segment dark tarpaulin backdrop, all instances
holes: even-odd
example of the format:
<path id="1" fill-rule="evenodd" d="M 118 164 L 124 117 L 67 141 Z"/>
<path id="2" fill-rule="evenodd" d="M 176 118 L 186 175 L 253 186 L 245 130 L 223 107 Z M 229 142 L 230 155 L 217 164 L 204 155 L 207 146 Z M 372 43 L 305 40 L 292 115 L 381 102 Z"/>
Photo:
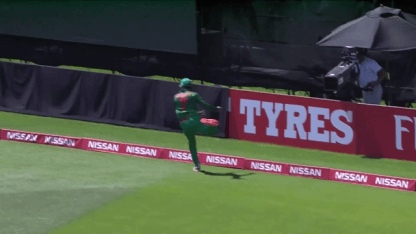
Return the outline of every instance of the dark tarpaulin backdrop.
<path id="1" fill-rule="evenodd" d="M 124 74 L 139 76 L 161 75 L 173 77 L 188 77 L 220 84 L 239 86 L 262 86 L 272 88 L 281 88 L 322 91 L 322 83 L 316 76 L 324 74 L 338 63 L 339 53 L 337 49 L 322 49 L 315 45 L 319 38 L 324 36 L 336 27 L 363 14 L 371 7 L 363 1 L 246 1 L 238 3 L 227 3 L 216 1 L 197 1 L 180 2 L 187 7 L 180 7 L 172 3 L 166 5 L 163 1 L 153 1 L 149 11 L 138 10 L 136 14 L 120 14 L 140 7 L 146 3 L 131 3 L 127 6 L 123 1 L 118 1 L 113 10 L 110 3 L 100 1 L 80 2 L 64 1 L 51 1 L 32 3 L 28 1 L 12 1 L 2 2 L 0 32 L 0 53 L 8 58 L 23 59 L 45 65 L 71 65 L 116 70 Z M 58 30 L 33 30 L 39 27 L 34 16 L 40 12 L 45 12 L 39 20 Z M 188 49 L 177 49 L 181 46 L 197 44 L 196 49 L 198 55 L 189 53 Z M 182 12 L 193 19 L 170 17 L 176 15 Z M 147 44 L 162 41 L 157 49 Z M 123 43 L 127 41 L 137 43 L 132 47 Z M 112 17 L 101 20 L 110 11 Z M 181 24 L 188 29 L 176 30 Z M 195 36 L 190 34 L 192 26 L 195 30 Z M 76 12 L 75 16 L 65 13 Z M 70 17 L 63 23 L 62 18 Z M 102 9 L 92 13 L 92 9 Z M 93 36 L 94 40 L 84 40 Z M 23 27 L 10 27 L 15 24 Z M 83 23 L 79 28 L 74 26 Z M 126 19 L 128 15 L 134 16 Z"/>
<path id="2" fill-rule="evenodd" d="M 40 66 L 0 62 L 0 110 L 13 112 L 96 122 L 135 127 L 178 132 L 180 128 L 175 114 L 173 97 L 179 90 L 178 83 L 148 79 L 79 71 Z M 195 85 L 195 91 L 199 93 L 205 101 L 213 105 L 222 106 L 224 110 L 228 109 L 228 89 L 224 88 Z M 225 137 L 226 111 L 220 113 L 213 113 L 206 110 L 207 118 L 219 119 L 220 127 L 217 137 Z"/>
<path id="3" fill-rule="evenodd" d="M 198 78 L 197 37 L 197 23 L 196 2 L 191 0 L 179 1 L 161 1 L 150 0 L 146 1 L 0 1 L 0 58 L 20 59 L 38 64 L 51 66 L 68 65 L 111 70 L 134 76 L 146 76 L 157 75 L 173 77 L 183 77 Z"/>
<path id="4" fill-rule="evenodd" d="M 190 54 L 197 54 L 196 31 L 196 10 L 195 1 L 177 1 L 173 0 L 163 1 L 145 0 L 135 1 L 111 1 L 0 1 L 0 34 L 30 37 L 63 41 L 141 49 Z"/>
<path id="5" fill-rule="evenodd" d="M 52 66 L 67 65 L 103 69 L 120 72 L 127 75 L 138 76 L 145 76 L 158 75 L 174 77 L 187 77 L 194 78 L 198 76 L 197 55 L 178 53 L 172 53 L 160 51 L 155 51 L 98 45 L 69 42 L 4 35 L 0 35 L 0 57 L 4 58 L 19 59 L 33 62 L 37 64 Z"/>
<path id="6" fill-rule="evenodd" d="M 120 21 L 114 14 L 112 26 L 120 23 L 123 30 L 140 25 L 140 17 L 146 18 L 146 25 L 150 25 L 154 22 L 155 27 L 137 41 L 137 47 L 125 47 L 112 43 L 101 44 L 93 40 L 72 40 L 66 41 L 57 35 L 63 36 L 62 31 L 75 33 L 67 36 L 77 37 L 78 31 L 69 23 L 61 24 L 56 35 L 42 36 L 49 39 L 36 38 L 29 26 L 38 22 L 23 15 L 6 16 L 17 9 L 10 6 L 22 4 L 21 1 L 10 1 L 0 4 L 0 18 L 3 17 L 4 24 L 0 26 L 6 34 L 0 34 L 0 57 L 26 60 L 38 64 L 54 66 L 67 65 L 106 69 L 134 76 L 145 76 L 158 75 L 181 78 L 186 77 L 196 80 L 203 80 L 218 84 L 234 86 L 257 86 L 271 88 L 311 91 L 311 95 L 322 97 L 323 85 L 322 76 L 340 62 L 341 48 L 323 48 L 315 44 L 337 27 L 362 16 L 382 3 L 389 6 L 392 1 L 349 0 L 246 1 L 238 3 L 199 0 L 189 4 L 189 13 L 193 3 L 196 8 L 193 12 L 195 17 L 196 37 L 188 35 L 195 42 L 178 41 L 183 35 L 165 36 L 171 33 L 182 34 L 181 30 L 162 29 L 155 25 L 163 25 L 157 15 L 175 16 L 175 7 L 160 6 L 161 11 L 142 12 L 126 21 Z M 415 91 L 399 89 L 401 87 L 415 88 L 414 52 L 401 54 L 381 54 L 369 51 L 371 57 L 391 73 L 391 78 L 395 82 L 392 95 L 398 101 L 415 100 Z M 87 24 L 108 28 L 104 36 L 105 40 L 119 43 L 133 38 L 118 40 L 118 34 L 110 33 L 114 28 L 98 24 L 105 21 L 98 20 Z M 22 32 L 16 32 L 17 28 L 10 28 L 11 20 L 19 17 L 25 26 Z M 196 43 L 197 54 L 188 53 L 186 48 L 177 49 L 185 43 Z M 87 17 L 92 5 L 101 1 L 88 1 L 87 6 L 78 16 Z M 402 4 L 393 6 L 411 14 L 416 13 L 411 7 L 402 7 L 406 1 L 401 0 Z M 70 7 L 80 3 L 69 1 L 54 1 L 53 5 L 66 4 Z M 159 48 L 147 46 L 147 41 L 159 42 L 163 40 Z M 52 19 L 54 13 L 50 12 L 40 20 Z M 119 3 L 114 13 L 126 6 Z M 168 16 L 170 23 L 176 24 L 174 18 Z M 63 8 L 56 12 L 62 12 L 71 8 Z M 96 9 L 104 9 L 102 4 Z M 164 2 L 152 1 L 156 4 Z"/>

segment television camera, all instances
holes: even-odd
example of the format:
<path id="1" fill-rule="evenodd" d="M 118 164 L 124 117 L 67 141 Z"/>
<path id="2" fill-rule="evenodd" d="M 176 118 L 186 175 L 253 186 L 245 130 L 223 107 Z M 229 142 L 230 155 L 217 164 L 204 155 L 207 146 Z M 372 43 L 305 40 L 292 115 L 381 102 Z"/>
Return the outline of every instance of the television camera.
<path id="1" fill-rule="evenodd" d="M 324 77 L 324 91 L 335 94 L 339 93 L 352 85 L 358 85 L 358 81 L 357 78 L 359 73 L 358 62 L 358 54 L 364 52 L 356 47 L 347 46 L 343 48 L 341 56 L 342 61 L 335 67 L 328 72 Z"/>

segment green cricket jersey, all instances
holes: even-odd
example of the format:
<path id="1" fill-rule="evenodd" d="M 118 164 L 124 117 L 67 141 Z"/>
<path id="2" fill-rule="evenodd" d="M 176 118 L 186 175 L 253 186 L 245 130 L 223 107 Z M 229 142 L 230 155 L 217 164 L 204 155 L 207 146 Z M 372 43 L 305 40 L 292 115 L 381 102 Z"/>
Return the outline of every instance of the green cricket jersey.
<path id="1" fill-rule="evenodd" d="M 216 107 L 207 103 L 203 101 L 202 97 L 197 93 L 189 91 L 184 89 L 185 90 L 182 90 L 174 96 L 175 108 L 176 114 L 179 120 L 181 120 L 190 116 L 197 115 L 198 110 L 197 109 L 197 104 L 201 105 L 204 109 L 208 109 L 214 111 L 218 110 L 217 109 Z"/>

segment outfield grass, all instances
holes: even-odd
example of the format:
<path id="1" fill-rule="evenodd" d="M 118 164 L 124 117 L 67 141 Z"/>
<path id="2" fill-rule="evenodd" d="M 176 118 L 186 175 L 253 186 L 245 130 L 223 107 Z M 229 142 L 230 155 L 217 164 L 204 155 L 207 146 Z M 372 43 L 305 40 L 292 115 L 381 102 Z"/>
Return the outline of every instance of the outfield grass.
<path id="1" fill-rule="evenodd" d="M 190 164 L 154 159 L 132 157 L 16 142 L 0 141 L 0 233 L 48 233 L 61 234 L 86 233 L 90 234 L 131 233 L 183 234 L 188 233 L 322 233 L 327 234 L 340 233 L 415 233 L 412 226 L 416 205 L 416 193 L 398 191 L 303 178 L 284 176 L 205 166 L 203 168 L 211 175 L 193 172 Z M 203 151 L 314 165 L 326 166 L 416 178 L 415 163 L 392 160 L 369 160 L 362 157 L 232 140 L 198 136 L 198 148 Z M 187 148 L 186 139 L 182 134 L 139 129 L 69 120 L 24 115 L 0 112 L 0 128 L 5 128 L 103 139 L 183 149 Z"/>

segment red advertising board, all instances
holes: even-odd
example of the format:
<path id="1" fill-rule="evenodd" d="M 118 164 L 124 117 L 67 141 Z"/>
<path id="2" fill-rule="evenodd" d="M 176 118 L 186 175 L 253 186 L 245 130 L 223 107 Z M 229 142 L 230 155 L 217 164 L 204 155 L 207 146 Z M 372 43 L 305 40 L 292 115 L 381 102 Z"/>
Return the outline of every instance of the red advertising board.
<path id="1" fill-rule="evenodd" d="M 122 153 L 128 155 L 140 157 L 157 158 L 162 158 L 163 150 L 162 148 L 147 146 L 132 144 L 122 144 Z"/>
<path id="2" fill-rule="evenodd" d="M 416 161 L 416 111 L 411 109 L 361 104 L 357 106 L 357 111 L 359 115 L 356 120 L 357 128 L 357 154 L 373 157 L 390 158 L 413 161 Z"/>
<path id="3" fill-rule="evenodd" d="M 82 139 L 80 138 L 71 137 L 55 135 L 46 134 L 40 133 L 36 133 L 12 130 L 2 129 L 1 132 L 1 139 L 4 140 L 17 141 L 24 142 L 41 144 L 58 146 L 62 147 L 71 148 L 81 148 L 82 143 Z"/>
<path id="4" fill-rule="evenodd" d="M 356 105 L 352 103 L 312 98 L 299 97 L 230 89 L 230 108 L 228 126 L 228 134 L 230 138 L 244 140 L 292 146 L 296 147 L 316 149 L 353 154 L 356 148 L 355 118 Z"/>
<path id="5" fill-rule="evenodd" d="M 93 139 L 84 138 L 82 142 L 82 149 L 90 151 L 96 151 L 101 152 L 112 153 L 121 154 L 122 152 L 121 147 L 122 143 L 106 141 Z"/>
<path id="6" fill-rule="evenodd" d="M 369 186 L 400 190 L 409 191 L 415 191 L 416 180 L 394 177 L 365 173 L 350 171 L 331 169 L 329 175 L 329 180 L 334 181 L 347 183 L 354 184 L 359 184 Z"/>
<path id="7" fill-rule="evenodd" d="M 209 165 L 221 167 L 225 167 L 232 168 L 241 169 L 245 166 L 244 165 L 245 158 L 241 157 L 228 156 L 224 155 L 205 153 L 200 153 L 199 156 L 200 163 L 203 165 Z"/>
<path id="8" fill-rule="evenodd" d="M 244 169 L 254 171 L 264 172 L 269 173 L 303 177 L 319 179 L 324 180 L 328 180 L 330 168 L 309 166 L 276 162 L 252 159 L 246 159 L 245 162 Z"/>
<path id="9" fill-rule="evenodd" d="M 380 175 L 372 175 L 370 179 L 370 185 L 372 186 L 391 189 L 395 189 L 407 191 L 415 191 L 416 187 L 416 180 L 408 179 L 404 178 L 392 177 Z"/>
<path id="10" fill-rule="evenodd" d="M 244 168 L 244 169 L 254 171 L 276 174 L 281 174 L 288 175 L 289 173 L 289 165 L 287 164 L 276 162 L 260 160 L 252 159 L 245 159 Z"/>
<path id="11" fill-rule="evenodd" d="M 330 172 L 329 178 L 331 181 L 335 181 L 347 183 L 356 184 L 369 185 L 369 174 L 358 172 L 339 170 L 335 170 L 331 169 Z"/>
<path id="12" fill-rule="evenodd" d="M 106 141 L 84 138 L 82 142 L 82 149 L 92 151 L 111 153 L 126 155 L 141 157 L 158 158 L 162 158 L 163 149 L 156 147 L 147 146 L 132 144 L 128 144 L 116 142 Z"/>
<path id="13" fill-rule="evenodd" d="M 244 162 L 245 158 L 241 157 L 229 156 L 225 155 L 205 153 L 201 152 L 202 153 L 198 153 L 198 158 L 202 166 L 203 165 L 207 165 L 232 168 L 241 169 L 244 167 Z M 162 158 L 168 160 L 183 162 L 189 163 L 193 163 L 191 153 L 188 151 L 179 150 L 171 149 L 164 149 Z"/>
<path id="14" fill-rule="evenodd" d="M 164 149 L 163 151 L 162 158 L 168 160 L 183 162 L 189 163 L 193 163 L 192 158 L 192 157 L 189 151 L 178 150 L 174 149 Z M 199 153 L 198 155 L 200 155 Z"/>
<path id="15" fill-rule="evenodd" d="M 223 155 L 206 153 L 199 153 L 199 159 L 203 165 L 208 165 L 248 170 L 276 174 L 305 177 L 347 183 L 391 189 L 407 191 L 416 191 L 416 180 L 396 177 L 349 171 L 301 165 L 283 163 Z M 192 158 L 189 151 L 162 148 L 132 144 L 128 144 L 101 140 L 69 137 L 2 129 L 0 131 L 0 139 L 5 140 L 35 143 L 82 149 L 84 150 L 95 151 L 142 157 L 159 158 L 183 162 L 192 163 Z M 396 122 L 396 131 L 410 133 L 405 130 L 411 127 L 399 122 L 404 121 L 411 122 L 412 118 L 405 115 L 409 113 L 404 109 L 400 109 L 393 114 Z M 372 105 L 370 109 L 377 109 L 375 113 L 378 114 L 385 110 Z M 410 141 L 396 141 L 396 144 L 411 145 Z"/>
<path id="16" fill-rule="evenodd" d="M 312 178 L 324 180 L 328 180 L 329 179 L 329 175 L 330 169 L 328 168 L 320 167 L 308 166 L 292 164 L 288 164 L 288 175 Z"/>

